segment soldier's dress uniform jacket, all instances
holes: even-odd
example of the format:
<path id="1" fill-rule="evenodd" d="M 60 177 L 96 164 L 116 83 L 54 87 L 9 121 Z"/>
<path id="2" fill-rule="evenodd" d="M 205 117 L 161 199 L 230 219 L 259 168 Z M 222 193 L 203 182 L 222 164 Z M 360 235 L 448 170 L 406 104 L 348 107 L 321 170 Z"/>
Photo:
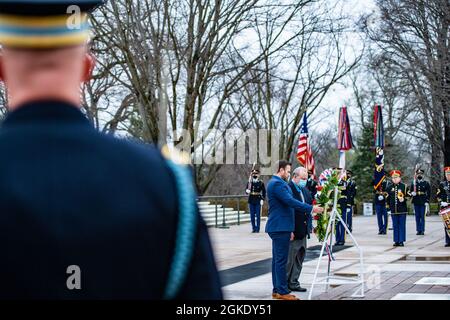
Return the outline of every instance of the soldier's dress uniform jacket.
<path id="1" fill-rule="evenodd" d="M 56 101 L 42 101 L 25 104 L 7 116 L 0 128 L 0 277 L 1 281 L 0 298 L 41 299 L 159 299 L 163 298 L 176 243 L 179 198 L 174 174 L 159 151 L 155 148 L 128 142 L 99 133 L 76 106 Z M 186 276 L 176 297 L 187 299 L 222 299 L 220 284 L 205 224 L 197 212 L 196 234 L 192 250 L 192 257 L 186 266 Z M 79 266 L 81 289 L 68 289 L 68 266 Z"/>
<path id="2" fill-rule="evenodd" d="M 407 214 L 408 211 L 406 198 L 410 195 L 409 189 L 406 184 L 401 182 L 397 184 L 390 183 L 387 188 L 389 208 L 390 208 L 391 214 Z M 403 203 L 399 201 L 399 196 L 402 195 L 404 199 Z"/>
<path id="3" fill-rule="evenodd" d="M 445 181 L 447 180 L 440 182 L 437 192 L 437 198 L 439 202 L 443 202 L 450 203 L 450 181 Z"/>
<path id="4" fill-rule="evenodd" d="M 425 203 L 429 203 L 431 194 L 431 189 L 430 185 L 427 181 L 423 180 L 417 180 L 415 184 L 416 194 L 416 196 L 412 196 L 412 203 L 415 205 L 424 205 Z M 414 181 L 410 186 L 411 193 L 414 189 Z"/>
<path id="5" fill-rule="evenodd" d="M 389 207 L 389 202 L 387 201 L 389 194 L 387 191 L 390 184 L 388 181 L 384 180 L 381 184 L 381 186 L 376 190 L 374 190 L 374 201 L 375 205 L 381 205 Z M 381 196 L 383 197 L 380 201 L 379 196 Z"/>
<path id="6" fill-rule="evenodd" d="M 315 197 L 317 193 L 317 183 L 314 179 L 310 178 L 308 178 L 307 182 L 306 187 L 310 192 L 313 199 L 315 199 Z"/>
<path id="7" fill-rule="evenodd" d="M 248 203 L 253 204 L 259 204 L 261 200 L 265 200 L 266 195 L 266 191 L 265 187 L 264 182 L 258 179 L 256 182 L 252 180 L 250 184 L 250 189 L 249 187 L 250 193 L 248 199 Z"/>
<path id="8" fill-rule="evenodd" d="M 347 185 L 347 206 L 354 206 L 355 204 L 355 199 L 357 192 L 357 187 L 356 182 L 351 179 L 349 179 Z"/>

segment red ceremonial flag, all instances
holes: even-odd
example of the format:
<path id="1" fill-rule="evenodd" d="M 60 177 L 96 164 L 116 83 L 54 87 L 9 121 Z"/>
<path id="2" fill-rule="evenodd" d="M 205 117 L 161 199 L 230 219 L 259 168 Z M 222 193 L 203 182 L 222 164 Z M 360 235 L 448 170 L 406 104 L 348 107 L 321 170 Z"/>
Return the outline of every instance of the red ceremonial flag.
<path id="1" fill-rule="evenodd" d="M 307 169 L 311 171 L 312 173 L 312 179 L 315 179 L 316 174 L 315 169 L 315 163 L 312 151 L 310 144 L 308 144 L 308 160 Z"/>

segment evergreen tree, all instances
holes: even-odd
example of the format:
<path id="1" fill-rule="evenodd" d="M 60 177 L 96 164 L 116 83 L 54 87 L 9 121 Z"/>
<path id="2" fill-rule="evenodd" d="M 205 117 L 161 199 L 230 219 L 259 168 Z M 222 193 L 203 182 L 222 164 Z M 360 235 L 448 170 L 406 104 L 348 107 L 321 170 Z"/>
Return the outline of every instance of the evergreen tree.
<path id="1" fill-rule="evenodd" d="M 375 155 L 375 151 L 373 146 L 374 142 L 374 137 L 373 132 L 374 130 L 372 121 L 368 121 L 369 125 L 364 126 L 356 142 L 357 142 L 351 168 L 353 172 L 353 178 L 356 182 L 358 186 L 358 193 L 357 195 L 358 201 L 372 201 L 373 195 L 373 178 Z"/>
<path id="2" fill-rule="evenodd" d="M 353 172 L 354 179 L 358 185 L 357 201 L 361 202 L 372 202 L 373 198 L 373 179 L 375 159 L 374 134 L 373 121 L 367 121 L 356 141 L 355 153 L 350 165 Z M 385 139 L 384 158 L 384 169 L 387 174 L 394 169 L 402 170 L 402 181 L 409 185 L 412 178 L 414 165 L 408 149 L 408 145 L 400 139 L 392 139 L 386 131 Z"/>

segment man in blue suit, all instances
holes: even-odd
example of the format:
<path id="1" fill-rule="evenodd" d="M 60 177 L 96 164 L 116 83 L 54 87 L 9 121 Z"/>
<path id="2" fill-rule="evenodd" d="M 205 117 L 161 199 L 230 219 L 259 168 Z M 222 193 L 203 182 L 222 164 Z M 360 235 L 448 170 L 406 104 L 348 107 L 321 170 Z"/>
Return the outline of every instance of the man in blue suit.
<path id="1" fill-rule="evenodd" d="M 85 14 L 81 16 L 83 27 L 73 28 L 67 23 L 70 17 L 66 12 L 69 6 L 78 5 L 82 12 L 90 12 L 102 0 L 28 0 L 16 1 L 0 0 L 0 12 L 10 18 L 0 19 L 0 41 L 2 48 L 0 59 L 0 76 L 9 92 L 8 113 L 0 128 L 0 226 L 1 278 L 0 299 L 140 299 L 222 299 L 221 287 L 206 226 L 199 215 L 191 173 L 182 156 L 174 157 L 165 147 L 163 152 L 154 147 L 125 141 L 98 132 L 81 111 L 80 85 L 89 80 L 95 62 L 88 49 L 88 25 Z"/>
<path id="2" fill-rule="evenodd" d="M 287 182 L 289 180 L 291 169 L 291 164 L 284 160 L 278 161 L 278 168 L 277 172 L 268 183 L 267 192 L 269 208 L 268 220 L 266 226 L 266 231 L 272 240 L 272 275 L 273 289 L 272 296 L 274 299 L 291 300 L 299 300 L 293 295 L 289 294 L 287 282 L 286 266 L 287 264 L 290 241 L 294 239 L 295 220 L 294 209 L 298 209 L 304 212 L 323 212 L 322 208 L 316 207 L 302 202 L 295 199 L 291 190 Z"/>

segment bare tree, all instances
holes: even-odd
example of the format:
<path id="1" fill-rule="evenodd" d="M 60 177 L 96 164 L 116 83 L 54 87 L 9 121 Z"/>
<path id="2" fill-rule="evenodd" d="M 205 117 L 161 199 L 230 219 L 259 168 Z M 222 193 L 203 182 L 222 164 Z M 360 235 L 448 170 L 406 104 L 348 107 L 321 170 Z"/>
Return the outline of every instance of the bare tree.
<path id="1" fill-rule="evenodd" d="M 449 106 L 450 98 L 450 4 L 447 0 L 385 0 L 377 2 L 380 13 L 380 18 L 377 23 L 364 26 L 370 40 L 374 41 L 377 46 L 379 59 L 397 78 L 398 89 L 408 93 L 411 110 L 416 116 L 414 123 L 416 128 L 419 123 L 420 133 L 425 137 L 431 148 L 431 166 L 434 186 L 436 186 L 441 166 L 450 163 L 450 111 Z M 414 126 L 411 122 L 408 130 Z"/>

